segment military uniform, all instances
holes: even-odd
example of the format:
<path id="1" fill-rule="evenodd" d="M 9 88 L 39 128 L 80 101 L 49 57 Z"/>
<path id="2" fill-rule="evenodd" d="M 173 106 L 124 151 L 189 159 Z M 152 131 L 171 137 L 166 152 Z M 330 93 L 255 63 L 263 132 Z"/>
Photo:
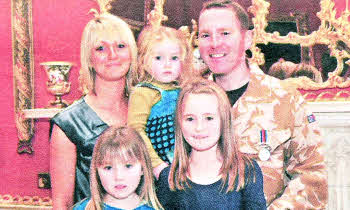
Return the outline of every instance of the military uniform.
<path id="1" fill-rule="evenodd" d="M 237 101 L 233 106 L 232 110 L 235 119 L 233 123 L 235 136 L 239 143 L 241 152 L 248 154 L 257 160 L 264 174 L 264 190 L 269 209 L 324 209 L 326 205 L 328 196 L 327 175 L 324 157 L 324 147 L 321 141 L 321 134 L 318 126 L 312 113 L 307 111 L 305 107 L 306 103 L 300 93 L 295 88 L 290 87 L 288 83 L 264 74 L 257 66 L 251 65 L 251 77 L 246 91 Z M 259 158 L 259 154 L 263 150 L 266 152 L 262 159 L 269 159 L 264 161 Z"/>

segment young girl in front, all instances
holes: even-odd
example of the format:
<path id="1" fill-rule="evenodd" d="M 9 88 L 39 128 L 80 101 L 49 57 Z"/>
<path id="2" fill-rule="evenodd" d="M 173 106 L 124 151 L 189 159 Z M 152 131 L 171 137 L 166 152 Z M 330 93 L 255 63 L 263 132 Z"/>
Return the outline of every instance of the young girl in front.
<path id="1" fill-rule="evenodd" d="M 172 162 L 174 145 L 175 140 L 174 135 L 174 116 L 179 90 L 179 82 L 186 72 L 190 72 L 192 58 L 186 38 L 183 32 L 172 28 L 163 26 L 155 27 L 149 26 L 144 29 L 139 36 L 138 43 L 138 50 L 139 54 L 138 63 L 138 71 L 133 75 L 133 81 L 136 85 L 132 91 L 129 99 L 128 120 L 128 125 L 134 128 L 139 132 L 146 144 L 151 157 L 152 166 L 154 167 L 154 173 L 157 177 L 162 169 Z"/>
<path id="2" fill-rule="evenodd" d="M 133 129 L 125 127 L 119 127 L 111 126 L 105 130 L 98 140 L 94 150 L 90 170 L 90 178 L 91 198 L 82 200 L 74 206 L 73 210 L 113 210 L 132 209 L 141 210 L 162 209 L 155 194 L 155 189 L 153 183 L 153 177 L 149 155 L 146 147 L 142 139 L 137 132 Z"/>
<path id="3" fill-rule="evenodd" d="M 230 104 L 224 91 L 215 83 L 210 80 L 199 79 L 185 85 L 179 96 L 176 114 L 176 140 L 173 164 L 161 172 L 157 186 L 157 192 L 158 198 L 165 209 L 240 209 L 266 209 L 266 203 L 263 191 L 263 179 L 261 170 L 255 161 L 251 160 L 238 151 L 238 146 L 233 135 L 231 124 Z"/>

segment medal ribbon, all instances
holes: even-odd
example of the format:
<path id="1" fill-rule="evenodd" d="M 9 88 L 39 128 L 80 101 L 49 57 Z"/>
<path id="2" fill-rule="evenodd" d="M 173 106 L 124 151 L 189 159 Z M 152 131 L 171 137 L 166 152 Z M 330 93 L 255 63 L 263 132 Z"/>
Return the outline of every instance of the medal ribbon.
<path id="1" fill-rule="evenodd" d="M 260 140 L 262 144 L 266 144 L 267 142 L 267 130 L 264 130 L 264 129 L 260 131 L 260 138 L 261 136 Z"/>

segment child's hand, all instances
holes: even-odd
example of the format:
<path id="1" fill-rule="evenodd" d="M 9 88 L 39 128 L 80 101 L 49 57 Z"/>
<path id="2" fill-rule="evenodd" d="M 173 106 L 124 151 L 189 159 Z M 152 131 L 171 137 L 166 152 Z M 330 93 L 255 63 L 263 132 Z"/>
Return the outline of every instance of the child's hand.
<path id="1" fill-rule="evenodd" d="M 158 180 L 160 174 L 162 170 L 168 166 L 169 165 L 165 162 L 163 162 L 163 163 L 159 165 L 153 169 L 153 173 L 157 180 Z"/>

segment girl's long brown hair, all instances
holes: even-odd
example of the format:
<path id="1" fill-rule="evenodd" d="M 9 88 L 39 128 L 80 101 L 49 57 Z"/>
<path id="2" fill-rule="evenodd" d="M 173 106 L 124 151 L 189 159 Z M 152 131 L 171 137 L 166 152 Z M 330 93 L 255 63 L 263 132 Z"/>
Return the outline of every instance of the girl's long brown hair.
<path id="1" fill-rule="evenodd" d="M 184 105 L 186 96 L 190 94 L 208 94 L 216 96 L 219 102 L 219 110 L 221 121 L 221 133 L 218 145 L 218 151 L 224 159 L 220 171 L 222 182 L 222 190 L 227 183 L 227 192 L 235 190 L 237 191 L 244 187 L 246 181 L 251 181 L 249 180 L 245 180 L 245 173 L 244 173 L 246 166 L 253 167 L 252 163 L 248 157 L 247 157 L 238 150 L 238 145 L 233 135 L 232 124 L 231 106 L 225 92 L 217 84 L 212 81 L 200 78 L 193 78 L 193 80 L 185 84 L 179 96 L 177 105 L 176 118 L 175 149 L 173 162 L 171 166 L 169 177 L 169 185 L 171 190 L 183 190 L 187 187 L 190 187 L 187 176 L 186 175 L 189 168 L 189 159 L 191 152 L 191 146 L 185 141 L 181 128 L 182 114 L 183 103 Z M 237 177 L 237 187 L 235 183 Z"/>

